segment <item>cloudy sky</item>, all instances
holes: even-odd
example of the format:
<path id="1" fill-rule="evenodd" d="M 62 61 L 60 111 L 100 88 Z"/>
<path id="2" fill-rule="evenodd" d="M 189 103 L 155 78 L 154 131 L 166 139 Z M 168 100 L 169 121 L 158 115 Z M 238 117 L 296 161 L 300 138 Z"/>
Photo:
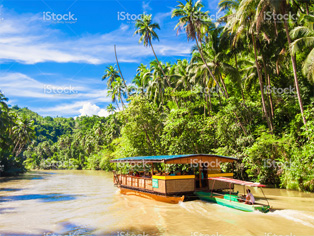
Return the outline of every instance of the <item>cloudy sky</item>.
<path id="1" fill-rule="evenodd" d="M 9 99 L 9 104 L 28 108 L 44 116 L 56 116 L 73 117 L 81 115 L 107 115 L 105 108 L 112 101 L 107 97 L 106 84 L 101 78 L 106 67 L 115 64 L 113 45 L 116 44 L 120 65 L 125 78 L 129 84 L 136 73 L 136 69 L 141 63 L 146 64 L 154 58 L 151 49 L 137 43 L 140 36 L 134 36 L 134 21 L 138 15 L 144 12 L 153 15 L 153 20 L 160 24 L 161 29 L 158 33 L 160 40 L 153 43 L 158 57 L 164 62 L 174 62 L 180 58 L 189 58 L 193 42 L 187 42 L 185 34 L 177 35 L 174 28 L 178 20 L 171 18 L 171 11 L 178 4 L 174 0 L 153 0 L 149 1 L 129 0 L 33 0 L 1 0 L 0 5 L 0 89 Z M 204 1 L 205 9 L 214 14 L 217 10 L 218 0 Z"/>

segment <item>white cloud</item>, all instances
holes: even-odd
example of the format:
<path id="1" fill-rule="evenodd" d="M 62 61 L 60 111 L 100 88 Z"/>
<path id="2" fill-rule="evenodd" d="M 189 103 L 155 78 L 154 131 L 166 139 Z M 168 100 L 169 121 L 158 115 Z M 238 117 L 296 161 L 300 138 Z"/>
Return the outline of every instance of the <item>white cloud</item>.
<path id="1" fill-rule="evenodd" d="M 104 34 L 90 34 L 78 35 L 75 37 L 67 37 L 64 32 L 51 28 L 49 24 L 43 21 L 41 14 L 18 14 L 6 11 L 5 10 L 4 19 L 1 23 L 0 32 L 0 62 L 11 61 L 27 64 L 34 64 L 42 62 L 49 62 L 66 63 L 70 62 L 79 63 L 98 64 L 115 62 L 113 47 L 116 43 L 119 56 L 120 62 L 138 62 L 144 57 L 153 55 L 150 49 L 148 49 L 138 44 L 138 36 L 133 37 L 134 29 L 135 28 L 123 21 L 118 29 Z M 163 29 L 163 31 L 160 35 L 161 42 L 155 44 L 156 53 L 160 55 L 175 56 L 173 55 L 187 56 L 190 52 L 188 43 L 184 41 L 178 42 L 179 41 L 175 36 L 172 25 L 168 30 Z M 165 17 L 169 15 L 169 13 L 155 15 L 160 21 Z M 167 38 L 167 41 L 161 39 L 171 32 L 172 37 Z M 143 7 L 148 8 L 148 4 L 143 3 Z M 69 29 L 73 30 L 70 25 L 67 25 Z"/>
<path id="2" fill-rule="evenodd" d="M 103 109 L 100 109 L 99 113 L 98 111 L 98 116 L 105 117 L 109 116 L 110 114 L 107 110 Z"/>
<path id="3" fill-rule="evenodd" d="M 88 99 L 92 99 L 96 102 L 108 102 L 111 100 L 107 96 L 107 90 L 102 88 L 94 89 L 83 83 L 80 84 L 80 81 L 76 81 L 72 83 L 67 83 L 61 82 L 65 80 L 64 78 L 57 83 L 44 83 L 34 79 L 24 74 L 20 73 L 1 73 L 1 79 L 0 90 L 5 93 L 6 97 L 14 97 L 37 98 L 49 100 L 71 100 Z M 90 79 L 90 85 L 99 81 L 94 79 Z"/>
<path id="4" fill-rule="evenodd" d="M 173 9 L 172 9 L 168 12 L 162 13 L 158 13 L 154 15 L 153 21 L 157 23 L 161 26 L 163 25 L 163 20 L 164 22 L 165 18 L 171 18 L 172 12 Z"/>
<path id="5" fill-rule="evenodd" d="M 91 116 L 96 115 L 104 117 L 109 116 L 109 112 L 104 109 L 102 109 L 96 105 L 89 102 L 85 103 L 84 102 L 83 108 L 79 110 L 80 114 L 80 116 Z"/>
<path id="6" fill-rule="evenodd" d="M 9 103 L 11 105 L 15 105 L 17 101 L 17 98 L 22 99 L 31 99 L 32 101 L 41 102 L 38 104 L 46 104 L 42 107 L 30 107 L 33 111 L 38 112 L 42 115 L 57 116 L 72 116 L 80 114 L 107 116 L 107 111 L 99 108 L 96 104 L 107 104 L 111 102 L 111 100 L 107 95 L 107 90 L 100 88 L 94 88 L 96 84 L 101 84 L 98 79 L 88 78 L 81 80 L 72 81 L 74 83 L 65 83 L 72 80 L 62 79 L 54 83 L 44 83 L 21 73 L 2 73 L 0 76 L 1 77 L 0 90 L 4 93 L 6 97 L 10 98 Z M 94 106 L 86 105 L 87 104 L 94 104 Z M 89 87 L 90 83 L 94 87 Z M 57 103 L 59 105 L 49 105 Z M 93 107 L 96 111 L 92 111 Z"/>
<path id="7" fill-rule="evenodd" d="M 142 5 L 143 11 L 144 12 L 148 13 L 145 11 L 151 10 L 153 9 L 149 6 L 150 1 L 147 2 L 147 3 L 144 1 L 142 1 Z"/>

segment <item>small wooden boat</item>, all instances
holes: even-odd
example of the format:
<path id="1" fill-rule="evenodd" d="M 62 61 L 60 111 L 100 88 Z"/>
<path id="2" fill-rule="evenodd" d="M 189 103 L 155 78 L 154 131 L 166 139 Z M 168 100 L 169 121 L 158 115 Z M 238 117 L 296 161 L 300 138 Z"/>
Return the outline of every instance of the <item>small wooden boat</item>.
<path id="1" fill-rule="evenodd" d="M 208 179 L 213 181 L 212 188 L 210 192 L 197 191 L 195 194 L 202 200 L 216 203 L 220 205 L 225 206 L 239 210 L 247 212 L 259 211 L 265 213 L 269 212 L 270 208 L 271 208 L 266 197 L 265 196 L 263 190 L 261 189 L 266 200 L 268 204 L 254 203 L 253 205 L 245 204 L 241 197 L 238 197 L 238 193 L 231 192 L 231 184 L 243 185 L 243 186 L 256 187 L 265 187 L 267 186 L 257 183 L 256 183 L 234 179 L 222 177 L 213 177 Z M 219 181 L 224 182 L 230 184 L 230 192 L 214 192 L 215 181 Z"/>

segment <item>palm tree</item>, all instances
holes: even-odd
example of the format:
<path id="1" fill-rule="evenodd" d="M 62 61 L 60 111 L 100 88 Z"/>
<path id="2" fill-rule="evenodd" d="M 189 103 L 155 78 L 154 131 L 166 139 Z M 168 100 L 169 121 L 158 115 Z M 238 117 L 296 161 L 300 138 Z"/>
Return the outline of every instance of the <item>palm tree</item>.
<path id="1" fill-rule="evenodd" d="M 115 56 L 118 68 L 120 75 L 120 76 L 122 79 L 128 94 L 129 96 L 129 92 L 130 92 L 127 85 L 125 80 L 122 74 L 119 64 L 116 50 L 116 45 L 114 45 Z"/>
<path id="2" fill-rule="evenodd" d="M 116 87 L 112 84 L 112 88 L 107 91 L 107 96 L 111 97 L 112 102 L 115 102 L 117 106 L 118 110 L 120 110 L 120 108 L 118 104 L 118 91 Z"/>
<path id="3" fill-rule="evenodd" d="M 118 109 L 119 107 L 117 101 L 121 102 L 123 109 L 125 106 L 123 100 L 125 97 L 126 99 L 126 89 L 124 85 L 123 80 L 119 77 L 112 83 L 112 87 L 109 91 L 108 89 L 108 96 L 111 96 L 112 100 L 112 102 L 116 102 Z"/>
<path id="4" fill-rule="evenodd" d="M 6 102 L 9 100 L 0 92 L 0 148 L 6 149 L 9 145 L 10 141 L 10 137 L 11 129 L 14 123 L 13 121 L 13 117 L 10 115 L 9 108 Z"/>
<path id="5" fill-rule="evenodd" d="M 224 77 L 228 76 L 233 83 L 233 85 L 241 90 L 240 81 L 240 75 L 238 69 L 234 67 L 227 62 L 229 58 L 227 58 L 227 51 L 229 46 L 229 42 L 230 38 L 228 33 L 224 32 L 222 27 L 217 27 L 209 32 L 208 37 L 209 42 L 205 46 L 204 48 L 206 56 L 210 62 L 209 64 L 214 74 L 219 80 L 223 86 L 225 94 L 229 97 L 228 91 L 224 82 L 223 76 Z"/>
<path id="6" fill-rule="evenodd" d="M 287 12 L 291 6 L 290 5 L 286 0 L 281 1 L 275 0 L 269 0 L 267 1 L 263 1 L 259 2 L 259 4 L 257 8 L 256 17 L 256 21 L 259 25 L 262 20 L 262 16 L 267 7 L 271 8 L 275 13 L 280 13 L 285 16 Z M 306 126 L 306 119 L 304 115 L 304 111 L 303 104 L 300 92 L 299 83 L 297 73 L 297 66 L 295 54 L 291 53 L 290 54 L 293 69 L 294 79 L 297 95 L 300 109 L 304 125 Z M 283 17 L 284 28 L 289 47 L 290 49 L 292 46 L 292 41 L 290 36 L 289 27 L 287 19 Z M 241 5 L 244 2 L 253 2 L 258 0 L 247 0 L 242 2 L 241 1 Z M 297 4 L 295 0 L 293 4 Z M 300 7 L 297 8 L 300 10 Z"/>
<path id="7" fill-rule="evenodd" d="M 137 69 L 137 73 L 135 77 L 132 82 L 136 85 L 136 92 L 137 94 L 141 94 L 141 96 L 144 96 L 145 93 L 152 75 L 151 76 L 151 72 L 149 68 L 147 68 L 147 66 L 143 64 L 141 64 Z"/>
<path id="8" fill-rule="evenodd" d="M 153 61 L 150 63 L 150 67 L 149 69 L 151 76 L 151 80 L 148 81 L 147 91 L 146 92 L 148 97 L 153 98 L 154 102 L 157 104 L 162 105 L 164 101 L 164 94 L 165 90 L 168 86 L 168 82 L 167 84 L 165 80 L 163 80 L 162 73 L 158 64 L 157 61 Z"/>
<path id="9" fill-rule="evenodd" d="M 152 40 L 157 39 L 159 42 L 159 38 L 155 30 L 158 29 L 160 30 L 160 27 L 158 23 L 153 23 L 152 20 L 152 15 L 142 14 L 140 19 L 137 20 L 135 24 L 136 30 L 134 34 L 139 34 L 140 36 L 139 43 L 143 43 L 145 47 L 149 46 L 151 47 L 156 60 L 162 72 L 164 77 L 168 80 L 158 59 L 155 52 L 154 48 L 152 44 Z"/>
<path id="10" fill-rule="evenodd" d="M 105 74 L 103 75 L 102 80 L 107 80 L 105 79 L 109 80 L 107 82 L 107 86 L 108 88 L 112 88 L 112 83 L 119 77 L 120 77 L 118 72 L 116 68 L 113 66 L 111 65 L 106 67 L 108 68 L 105 70 Z"/>
<path id="11" fill-rule="evenodd" d="M 31 140 L 35 138 L 35 132 L 33 126 L 33 121 L 30 121 L 24 117 L 20 118 L 19 116 L 15 126 L 12 128 L 14 144 L 14 148 L 12 153 L 16 156 L 19 156 L 26 144 L 28 144 Z"/>
<path id="12" fill-rule="evenodd" d="M 293 29 L 290 33 L 292 39 L 294 39 L 294 40 L 291 45 L 291 52 L 294 56 L 297 52 L 301 51 L 302 46 L 309 47 L 313 48 L 312 49 L 307 56 L 307 57 L 304 62 L 303 67 L 303 73 L 308 79 L 313 81 L 314 83 L 314 32 L 313 25 L 311 28 L 311 24 L 313 24 L 314 16 L 312 15 L 306 15 L 308 16 L 303 16 L 303 20 L 301 21 L 309 20 L 302 26 L 298 26 Z"/>
<path id="13" fill-rule="evenodd" d="M 111 114 L 113 114 L 116 109 L 112 104 L 109 104 L 106 109 L 107 109 L 107 111 Z"/>
<path id="14" fill-rule="evenodd" d="M 237 42 L 241 36 L 246 35 L 251 38 L 253 46 L 254 55 L 257 72 L 259 81 L 261 96 L 262 106 L 270 132 L 274 131 L 273 130 L 272 122 L 271 121 L 266 108 L 266 104 L 264 94 L 264 87 L 262 75 L 261 68 L 258 58 L 258 54 L 257 41 L 259 36 L 257 31 L 255 29 L 257 22 L 255 17 L 258 6 L 259 0 L 242 0 L 236 13 L 234 17 L 230 18 L 226 26 L 225 26 L 227 30 L 234 34 L 234 42 Z"/>
<path id="15" fill-rule="evenodd" d="M 200 85 L 204 90 L 204 94 L 205 100 L 207 105 L 208 115 L 211 116 L 212 107 L 211 96 L 212 89 L 216 87 L 216 85 L 212 78 L 209 74 L 208 70 L 207 70 L 205 65 L 201 59 L 199 58 L 201 58 L 198 51 L 194 51 L 192 55 L 191 65 L 189 67 L 189 74 L 190 78 L 189 82 L 192 84 L 196 85 Z M 218 89 L 218 95 L 220 99 L 219 91 Z"/>
<path id="16" fill-rule="evenodd" d="M 195 40 L 198 50 L 200 53 L 202 60 L 206 67 L 210 75 L 219 87 L 220 87 L 218 82 L 214 76 L 207 63 L 204 57 L 202 46 L 202 40 L 203 36 L 207 33 L 210 28 L 214 26 L 212 22 L 209 19 L 208 12 L 202 12 L 203 5 L 200 0 L 198 0 L 194 5 L 193 0 L 186 0 L 186 2 L 184 5 L 181 1 L 175 10 L 174 8 L 172 13 L 172 17 L 180 17 L 178 24 L 174 27 L 177 28 L 177 33 L 183 28 L 185 28 L 186 34 L 188 40 Z"/>

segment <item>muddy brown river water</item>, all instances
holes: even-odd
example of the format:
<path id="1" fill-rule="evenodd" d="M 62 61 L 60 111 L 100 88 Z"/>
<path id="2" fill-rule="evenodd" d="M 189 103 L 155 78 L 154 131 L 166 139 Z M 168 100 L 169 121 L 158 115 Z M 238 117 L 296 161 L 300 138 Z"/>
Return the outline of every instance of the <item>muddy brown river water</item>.
<path id="1" fill-rule="evenodd" d="M 14 178 L 0 178 L 0 235 L 117 235 L 121 236 L 128 235 L 187 235 L 191 236 L 256 235 L 268 236 L 283 235 L 314 235 L 314 194 L 287 190 L 266 188 L 264 192 L 269 199 L 270 204 L 275 210 L 266 214 L 257 212 L 251 213 L 243 212 L 214 204 L 203 202 L 199 200 L 186 202 L 175 205 L 154 201 L 138 197 L 121 195 L 112 182 L 112 174 L 100 171 L 39 171 L 28 173 L 22 176 Z M 252 189 L 254 196 L 259 196 L 258 190 Z"/>

